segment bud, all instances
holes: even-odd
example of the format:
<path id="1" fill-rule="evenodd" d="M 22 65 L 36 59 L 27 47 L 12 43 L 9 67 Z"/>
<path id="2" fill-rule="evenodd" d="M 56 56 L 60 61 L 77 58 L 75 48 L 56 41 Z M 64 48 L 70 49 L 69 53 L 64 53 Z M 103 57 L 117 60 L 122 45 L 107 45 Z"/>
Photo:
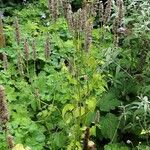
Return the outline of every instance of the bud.
<path id="1" fill-rule="evenodd" d="M 128 143 L 126 144 L 130 144 L 133 143 L 129 140 L 125 141 Z"/>

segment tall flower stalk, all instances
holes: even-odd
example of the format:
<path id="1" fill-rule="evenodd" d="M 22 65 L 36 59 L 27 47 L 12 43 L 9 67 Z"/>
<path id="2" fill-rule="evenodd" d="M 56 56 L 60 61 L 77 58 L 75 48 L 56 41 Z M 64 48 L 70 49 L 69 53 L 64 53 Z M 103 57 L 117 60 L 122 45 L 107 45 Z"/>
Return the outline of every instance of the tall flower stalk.
<path id="1" fill-rule="evenodd" d="M 18 59 L 17 57 L 17 64 L 19 73 L 22 77 L 24 74 L 23 63 L 23 59 L 21 54 L 22 53 L 18 52 L 18 57 L 17 55 Z"/>
<path id="2" fill-rule="evenodd" d="M 14 145 L 13 144 L 13 140 L 9 134 L 8 124 L 9 120 L 9 117 L 7 104 L 5 94 L 5 90 L 3 86 L 1 84 L 0 87 L 0 120 L 3 132 L 5 133 L 6 142 L 7 144 L 8 150 L 11 150 L 12 149 Z"/>
<path id="3" fill-rule="evenodd" d="M 50 47 L 50 40 L 49 35 L 46 39 L 45 46 L 45 60 L 48 61 L 50 57 L 51 52 Z"/>
<path id="4" fill-rule="evenodd" d="M 67 18 L 68 13 L 70 9 L 70 5 L 71 7 L 69 0 L 62 0 L 61 4 L 62 2 L 62 6 L 65 18 Z"/>
<path id="5" fill-rule="evenodd" d="M 28 78 L 29 76 L 29 65 L 28 67 L 29 62 L 29 58 L 30 54 L 28 40 L 26 38 L 24 41 L 24 54 L 26 62 L 26 67 Z"/>
<path id="6" fill-rule="evenodd" d="M 6 45 L 5 42 L 5 37 L 3 31 L 3 24 L 1 16 L 0 19 L 0 48 L 5 46 Z"/>
<path id="7" fill-rule="evenodd" d="M 112 6 L 112 0 L 107 0 L 107 3 L 104 14 L 103 23 L 106 24 L 110 19 Z"/>
<path id="8" fill-rule="evenodd" d="M 15 31 L 15 38 L 18 45 L 20 44 L 21 40 L 21 36 L 19 24 L 18 19 L 16 16 L 14 23 Z"/>
<path id="9" fill-rule="evenodd" d="M 93 22 L 90 20 L 88 20 L 85 27 L 85 41 L 84 46 L 85 52 L 87 52 L 88 53 L 90 49 L 90 47 L 92 43 L 92 36 Z"/>
<path id="10" fill-rule="evenodd" d="M 70 31 L 72 31 L 73 27 L 73 15 L 72 8 L 70 4 L 68 4 L 67 9 L 68 13 L 67 11 L 66 17 L 68 25 Z"/>
<path id="11" fill-rule="evenodd" d="M 37 52 L 36 47 L 35 38 L 32 42 L 32 51 L 34 63 L 34 72 L 36 76 L 36 66 Z"/>
<path id="12" fill-rule="evenodd" d="M 58 18 L 59 13 L 59 9 L 58 0 L 48 0 L 49 4 L 48 3 L 49 11 L 50 15 L 53 21 L 56 21 Z"/>
<path id="13" fill-rule="evenodd" d="M 4 51 L 3 56 L 3 69 L 6 71 L 8 68 L 8 61 L 6 53 Z"/>
<path id="14" fill-rule="evenodd" d="M 98 6 L 98 18 L 101 24 L 102 27 L 102 22 L 104 19 L 104 9 L 103 2 L 101 1 L 99 1 Z"/>
<path id="15" fill-rule="evenodd" d="M 123 26 L 124 10 L 124 7 L 123 0 L 118 0 L 116 1 L 117 9 L 117 14 L 114 20 L 113 25 L 114 38 L 114 42 L 117 47 L 119 42 L 119 37 L 120 33 L 125 29 L 121 26 Z"/>

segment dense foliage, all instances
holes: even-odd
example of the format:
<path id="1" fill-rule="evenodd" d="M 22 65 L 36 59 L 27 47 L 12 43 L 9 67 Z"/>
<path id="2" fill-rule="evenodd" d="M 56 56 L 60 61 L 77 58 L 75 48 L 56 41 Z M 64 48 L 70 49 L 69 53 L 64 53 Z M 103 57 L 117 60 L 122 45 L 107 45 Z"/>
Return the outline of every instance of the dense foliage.
<path id="1" fill-rule="evenodd" d="M 149 136 L 150 132 L 150 56 L 150 4 L 149 0 L 142 1 L 132 0 L 115 0 L 102 1 L 72 1 L 72 9 L 70 3 L 63 0 L 57 5 L 56 1 L 40 0 L 38 1 L 25 1 L 19 4 L 13 3 L 13 7 L 6 3 L 2 5 L 0 15 L 1 19 L 0 24 L 0 106 L 0 150 L 12 149 L 17 150 L 29 149 L 36 150 L 57 150 L 61 149 L 74 150 L 85 149 L 86 139 L 90 142 L 95 143 L 96 149 L 113 150 L 130 150 L 128 149 L 146 150 L 150 149 L 150 140 Z M 86 137 L 85 130 L 89 129 L 90 135 Z M 8 113 L 4 99 L 7 100 Z"/>

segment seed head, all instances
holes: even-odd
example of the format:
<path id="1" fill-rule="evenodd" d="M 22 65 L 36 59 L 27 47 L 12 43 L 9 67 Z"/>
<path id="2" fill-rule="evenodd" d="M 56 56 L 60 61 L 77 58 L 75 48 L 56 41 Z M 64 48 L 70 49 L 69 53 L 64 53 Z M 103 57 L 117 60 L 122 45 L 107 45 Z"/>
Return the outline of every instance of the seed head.
<path id="1" fill-rule="evenodd" d="M 24 48 L 25 58 L 27 62 L 29 59 L 29 46 L 28 41 L 29 40 L 25 39 L 24 44 Z"/>
<path id="2" fill-rule="evenodd" d="M 48 60 L 50 56 L 51 53 L 50 48 L 50 40 L 48 36 L 45 43 L 45 59 Z"/>
<path id="3" fill-rule="evenodd" d="M 7 122 L 9 121 L 9 117 L 8 113 L 7 104 L 5 96 L 5 91 L 3 86 L 1 84 L 0 87 L 0 121 L 2 125 L 3 130 L 6 130 L 7 128 Z"/>
<path id="4" fill-rule="evenodd" d="M 118 14 L 118 22 L 119 28 L 122 24 L 122 23 L 124 16 L 124 7 L 123 0 L 117 0 Z"/>
<path id="5" fill-rule="evenodd" d="M 14 141 L 12 136 L 10 135 L 7 136 L 8 149 L 11 150 L 13 149 L 14 145 Z"/>
<path id="6" fill-rule="evenodd" d="M 5 37 L 3 33 L 3 24 L 1 16 L 0 17 L 0 47 L 4 47 L 5 45 Z"/>
<path id="7" fill-rule="evenodd" d="M 98 8 L 98 17 L 101 23 L 103 21 L 104 17 L 104 9 L 103 2 L 101 1 L 99 1 Z"/>
<path id="8" fill-rule="evenodd" d="M 8 69 L 8 61 L 6 53 L 4 51 L 3 56 L 3 67 L 5 71 Z"/>
<path id="9" fill-rule="evenodd" d="M 23 61 L 22 57 L 20 53 L 18 53 L 17 64 L 19 73 L 21 76 L 24 75 L 23 65 Z"/>
<path id="10" fill-rule="evenodd" d="M 74 30 L 73 29 L 73 14 L 72 9 L 70 4 L 68 4 L 68 9 L 67 7 L 68 11 L 67 9 L 68 13 L 66 15 L 67 21 L 69 28 L 70 31 Z"/>
<path id="11" fill-rule="evenodd" d="M 20 27 L 19 28 L 18 18 L 16 17 L 14 22 L 15 32 L 15 36 L 17 44 L 19 45 L 21 40 Z"/>
<path id="12" fill-rule="evenodd" d="M 95 18 L 97 14 L 99 7 L 98 9 L 99 5 L 99 0 L 95 0 L 92 4 L 92 14 Z"/>
<path id="13" fill-rule="evenodd" d="M 82 10 L 80 8 L 77 12 L 77 16 L 79 16 L 75 19 L 77 19 L 77 27 L 78 33 L 82 31 Z"/>
<path id="14" fill-rule="evenodd" d="M 93 22 L 90 20 L 89 19 L 86 23 L 85 30 L 85 41 L 84 45 L 86 53 L 87 52 L 89 52 L 90 47 L 92 43 L 92 36 Z"/>
<path id="15" fill-rule="evenodd" d="M 112 6 L 112 0 L 107 0 L 107 3 L 104 14 L 104 20 L 103 21 L 105 25 L 110 19 Z"/>
<path id="16" fill-rule="evenodd" d="M 62 0 L 62 7 L 63 7 L 64 16 L 65 16 L 65 18 L 67 18 L 68 13 L 70 9 L 70 7 L 71 6 L 69 0 Z M 70 6 L 69 5 L 70 5 Z"/>
<path id="17" fill-rule="evenodd" d="M 37 53 L 35 41 L 34 39 L 32 42 L 32 48 L 33 58 L 35 61 L 37 57 Z"/>
<path id="18" fill-rule="evenodd" d="M 91 15 L 91 3 L 85 2 L 85 4 L 84 4 L 82 9 L 84 12 L 85 17 L 86 19 L 84 20 L 88 20 Z M 84 16 L 83 15 L 83 17 L 84 17 Z"/>
<path id="19" fill-rule="evenodd" d="M 50 15 L 53 21 L 56 21 L 58 17 L 59 8 L 58 5 L 58 0 L 51 0 L 47 1 L 49 2 L 49 9 Z"/>
<path id="20" fill-rule="evenodd" d="M 124 35 L 126 31 L 126 29 L 122 27 L 121 27 L 123 23 L 124 13 L 124 7 L 123 0 L 118 0 L 116 1 L 117 9 L 117 14 L 114 20 L 113 24 L 112 29 L 114 33 L 114 42 L 116 46 L 118 46 L 119 40 L 119 35 L 123 33 Z"/>

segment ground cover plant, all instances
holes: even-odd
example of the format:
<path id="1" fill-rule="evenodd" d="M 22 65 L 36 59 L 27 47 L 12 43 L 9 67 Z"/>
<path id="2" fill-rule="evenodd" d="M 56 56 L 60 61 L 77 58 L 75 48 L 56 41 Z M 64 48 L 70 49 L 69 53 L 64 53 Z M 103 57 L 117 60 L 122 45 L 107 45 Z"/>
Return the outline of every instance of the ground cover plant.
<path id="1" fill-rule="evenodd" d="M 104 1 L 96 0 L 91 1 L 81 0 L 76 1 L 62 0 L 15 1 L 0 1 L 1 10 L 0 15 L 0 142 L 0 150 L 61 150 L 65 149 L 70 150 L 126 150 L 146 150 L 150 149 L 149 141 L 150 127 L 150 96 L 150 58 L 149 54 L 150 42 L 150 4 L 149 0 L 142 1 L 132 0 L 108 0 Z"/>

